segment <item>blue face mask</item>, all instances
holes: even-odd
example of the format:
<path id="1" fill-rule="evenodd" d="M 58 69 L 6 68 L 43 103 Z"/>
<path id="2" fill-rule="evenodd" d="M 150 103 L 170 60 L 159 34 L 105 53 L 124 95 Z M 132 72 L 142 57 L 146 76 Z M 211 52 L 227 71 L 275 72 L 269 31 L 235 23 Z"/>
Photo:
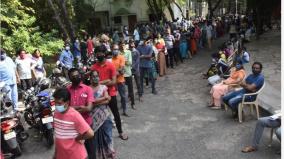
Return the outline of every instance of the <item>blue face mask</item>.
<path id="1" fill-rule="evenodd" d="M 113 56 L 117 56 L 119 54 L 119 50 L 113 50 L 112 52 Z"/>
<path id="2" fill-rule="evenodd" d="M 67 109 L 63 106 L 65 105 L 56 105 L 55 107 L 57 111 L 61 113 L 65 111 Z"/>
<path id="3" fill-rule="evenodd" d="M 0 60 L 3 61 L 5 60 L 6 56 L 6 54 L 2 54 L 0 57 Z"/>
<path id="4" fill-rule="evenodd" d="M 240 69 L 242 66 L 243 65 L 237 64 L 236 67 L 236 69 Z"/>

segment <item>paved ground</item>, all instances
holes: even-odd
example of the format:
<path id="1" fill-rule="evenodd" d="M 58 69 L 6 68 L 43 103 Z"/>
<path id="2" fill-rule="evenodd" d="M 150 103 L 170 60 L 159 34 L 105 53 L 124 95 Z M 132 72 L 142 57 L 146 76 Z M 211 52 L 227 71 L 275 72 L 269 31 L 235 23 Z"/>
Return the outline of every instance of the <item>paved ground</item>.
<path id="1" fill-rule="evenodd" d="M 256 121 L 253 117 L 248 116 L 244 123 L 240 124 L 231 118 L 231 112 L 226 113 L 222 110 L 211 110 L 206 107 L 209 97 L 209 91 L 210 87 L 207 87 L 207 82 L 201 78 L 201 72 L 207 70 L 210 59 L 210 53 L 215 50 L 209 51 L 205 49 L 198 53 L 192 60 L 187 60 L 184 64 L 180 64 L 175 70 L 169 70 L 168 75 L 158 80 L 157 85 L 158 95 L 154 96 L 150 93 L 150 89 L 146 89 L 143 103 L 137 103 L 137 110 L 128 112 L 133 117 L 127 118 L 122 117 L 124 131 L 128 133 L 129 137 L 129 141 L 123 141 L 118 138 L 116 129 L 114 129 L 114 142 L 118 155 L 118 159 L 229 159 L 273 159 L 281 159 L 281 157 L 275 153 L 280 149 L 280 144 L 275 138 L 271 149 L 265 146 L 268 142 L 269 129 L 265 131 L 261 146 L 259 152 L 248 154 L 244 154 L 240 151 L 243 146 L 250 144 Z M 24 155 L 20 159 L 44 159 L 51 158 L 52 150 L 48 150 L 44 146 L 44 142 L 37 142 L 32 138 L 25 143 Z M 216 43 L 220 43 L 227 39 L 223 38 L 218 40 Z"/>

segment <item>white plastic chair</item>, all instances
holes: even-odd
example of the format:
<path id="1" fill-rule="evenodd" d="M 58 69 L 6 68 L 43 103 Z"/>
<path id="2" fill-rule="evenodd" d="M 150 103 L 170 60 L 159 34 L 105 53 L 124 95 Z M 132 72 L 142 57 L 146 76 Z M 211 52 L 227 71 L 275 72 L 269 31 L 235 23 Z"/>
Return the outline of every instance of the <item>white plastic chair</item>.
<path id="1" fill-rule="evenodd" d="M 238 111 L 239 123 L 242 123 L 242 113 L 244 106 L 245 105 L 249 105 L 250 107 L 250 111 L 252 115 L 253 111 L 253 106 L 255 106 L 257 119 L 259 118 L 259 113 L 258 100 L 258 96 L 261 91 L 262 91 L 265 86 L 265 83 L 263 83 L 263 85 L 258 91 L 254 93 L 250 93 L 244 94 L 243 99 L 242 97 L 242 101 L 243 102 L 239 103 L 238 107 Z M 257 98 L 253 101 L 245 101 L 245 98 L 248 96 L 252 96 L 255 95 L 256 97 Z"/>

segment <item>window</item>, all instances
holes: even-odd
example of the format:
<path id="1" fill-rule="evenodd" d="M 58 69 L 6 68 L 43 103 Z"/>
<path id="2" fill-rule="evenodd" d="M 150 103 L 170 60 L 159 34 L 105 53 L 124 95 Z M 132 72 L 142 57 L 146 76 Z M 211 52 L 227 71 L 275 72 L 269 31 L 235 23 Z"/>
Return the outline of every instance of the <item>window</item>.
<path id="1" fill-rule="evenodd" d="M 114 19 L 114 23 L 117 24 L 121 24 L 122 22 L 122 17 L 120 16 L 115 16 Z"/>

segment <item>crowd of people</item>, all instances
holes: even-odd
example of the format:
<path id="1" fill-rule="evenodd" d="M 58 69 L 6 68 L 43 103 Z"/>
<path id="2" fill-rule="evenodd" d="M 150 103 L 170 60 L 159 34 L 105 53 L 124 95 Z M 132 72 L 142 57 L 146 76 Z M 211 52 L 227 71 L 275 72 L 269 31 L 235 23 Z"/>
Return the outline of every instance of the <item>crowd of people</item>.
<path id="1" fill-rule="evenodd" d="M 73 43 L 66 43 L 58 59 L 62 68 L 62 73 L 73 83 L 65 88 L 57 88 L 53 95 L 56 106 L 54 117 L 55 147 L 54 159 L 67 158 L 99 158 L 115 158 L 116 154 L 113 145 L 112 129 L 115 125 L 122 140 L 128 140 L 128 135 L 123 131 L 118 104 L 117 95 L 119 94 L 122 111 L 121 115 L 129 118 L 128 110 L 129 106 L 135 110 L 135 89 L 133 80 L 135 83 L 139 101 L 143 101 L 143 96 L 145 92 L 145 84 L 151 83 L 151 94 L 157 95 L 156 83 L 158 78 L 166 75 L 169 69 L 173 69 L 186 60 L 197 54 L 199 49 L 206 47 L 211 50 L 212 46 L 212 40 L 222 36 L 226 33 L 230 33 L 230 38 L 236 38 L 242 26 L 252 29 L 251 19 L 247 18 L 216 18 L 212 20 L 204 20 L 197 18 L 191 22 L 184 19 L 163 23 L 152 23 L 137 25 L 131 35 L 127 27 L 123 28 L 121 37 L 117 29 L 112 34 L 108 33 L 99 34 L 93 37 L 84 35 L 81 39 L 77 38 Z M 223 102 L 232 108 L 237 115 L 236 108 L 244 93 L 257 91 L 263 84 L 264 78 L 261 73 L 262 65 L 256 61 L 253 65 L 253 73 L 245 78 L 246 74 L 243 65 L 249 62 L 249 56 L 244 47 L 237 57 L 238 62 L 227 79 L 220 82 L 220 74 L 225 75 L 231 68 L 229 57 L 234 53 L 236 40 L 223 45 L 216 54 L 212 55 L 214 63 L 205 75 L 213 86 L 210 92 L 212 101 L 209 106 L 213 109 L 220 109 Z M 23 91 L 31 88 L 35 79 L 46 77 L 46 73 L 41 55 L 38 49 L 31 55 L 27 54 L 25 50 L 21 49 L 17 52 L 15 61 L 8 57 L 4 49 L 1 49 L 0 74 L 0 81 L 4 81 L 10 91 L 10 96 L 14 104 L 14 108 L 17 109 L 18 97 L 17 83 Z M 91 58 L 95 59 L 95 63 L 91 65 L 90 70 L 83 75 L 80 69 L 74 66 L 81 62 L 86 66 Z M 238 84 L 244 88 L 234 92 L 231 84 Z M 89 86 L 83 82 L 86 74 L 90 80 Z M 210 77 L 218 75 L 218 79 Z"/>

